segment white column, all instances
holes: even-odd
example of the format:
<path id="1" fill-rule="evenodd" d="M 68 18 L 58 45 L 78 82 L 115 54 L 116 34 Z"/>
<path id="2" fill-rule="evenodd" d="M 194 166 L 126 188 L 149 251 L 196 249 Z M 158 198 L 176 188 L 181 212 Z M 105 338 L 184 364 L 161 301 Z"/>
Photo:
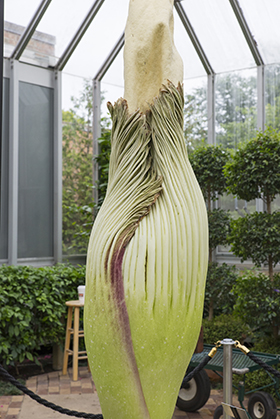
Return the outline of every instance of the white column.
<path id="1" fill-rule="evenodd" d="M 264 130 L 265 126 L 265 102 L 264 81 L 264 65 L 259 65 L 257 68 L 257 128 L 260 130 Z"/>
<path id="2" fill-rule="evenodd" d="M 60 71 L 54 71 L 54 105 L 53 109 L 54 121 L 54 150 L 53 148 L 54 156 L 54 259 L 55 263 L 62 262 L 62 114 L 61 91 L 61 76 L 62 76 Z"/>
<path id="3" fill-rule="evenodd" d="M 98 204 L 98 184 L 97 184 L 99 177 L 99 169 L 98 164 L 95 159 L 99 154 L 99 150 L 100 148 L 98 143 L 98 139 L 101 135 L 101 126 L 100 122 L 101 116 L 101 82 L 98 80 L 93 80 L 93 187 L 94 185 L 93 194 L 93 198 L 96 205 Z"/>
<path id="4" fill-rule="evenodd" d="M 10 65 L 10 90 L 9 99 L 10 103 L 9 114 L 9 180 L 8 203 L 8 265 L 17 265 L 18 245 L 18 184 L 19 138 L 19 89 L 18 70 L 19 62 L 16 60 L 11 60 Z"/>
<path id="5" fill-rule="evenodd" d="M 215 138 L 215 74 L 211 74 L 207 76 L 207 106 L 208 128 L 208 144 L 210 144 L 214 145 L 216 141 Z"/>

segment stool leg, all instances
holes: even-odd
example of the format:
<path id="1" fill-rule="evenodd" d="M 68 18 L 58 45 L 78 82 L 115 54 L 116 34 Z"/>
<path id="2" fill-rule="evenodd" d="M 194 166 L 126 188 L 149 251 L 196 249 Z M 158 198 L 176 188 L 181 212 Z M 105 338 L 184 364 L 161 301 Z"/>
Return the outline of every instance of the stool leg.
<path id="1" fill-rule="evenodd" d="M 69 355 L 68 350 L 70 347 L 70 339 L 71 335 L 70 333 L 70 329 L 72 325 L 72 307 L 69 307 L 68 310 L 68 314 L 66 330 L 65 347 L 64 354 L 63 369 L 62 374 L 65 375 L 67 374 L 68 359 Z"/>
<path id="2" fill-rule="evenodd" d="M 73 344 L 73 381 L 77 381 L 78 379 L 78 361 L 79 341 L 79 307 L 75 307 L 74 312 L 74 325 Z"/>

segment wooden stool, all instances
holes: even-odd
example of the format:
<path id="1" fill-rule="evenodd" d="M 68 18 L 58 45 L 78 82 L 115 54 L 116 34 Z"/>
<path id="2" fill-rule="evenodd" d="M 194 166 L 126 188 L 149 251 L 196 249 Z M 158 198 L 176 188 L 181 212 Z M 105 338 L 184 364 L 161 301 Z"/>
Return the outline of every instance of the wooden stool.
<path id="1" fill-rule="evenodd" d="M 84 336 L 84 331 L 79 329 L 79 317 L 80 307 L 83 307 L 83 304 L 78 300 L 74 301 L 67 301 L 66 304 L 68 307 L 68 314 L 66 330 L 65 347 L 64 354 L 63 369 L 62 374 L 65 375 L 67 374 L 68 359 L 69 355 L 73 356 L 72 360 L 73 370 L 73 381 L 78 381 L 78 360 L 87 359 L 86 351 L 79 351 L 79 338 Z M 72 333 L 73 335 L 73 350 L 70 349 L 70 339 Z M 73 307 L 74 309 L 74 327 L 72 327 L 72 321 Z"/>

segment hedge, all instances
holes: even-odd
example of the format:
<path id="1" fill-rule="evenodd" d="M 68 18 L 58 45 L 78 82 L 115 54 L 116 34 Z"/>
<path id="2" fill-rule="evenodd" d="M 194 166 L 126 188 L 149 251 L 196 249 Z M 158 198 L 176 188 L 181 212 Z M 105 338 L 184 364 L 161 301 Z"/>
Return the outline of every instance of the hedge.
<path id="1" fill-rule="evenodd" d="M 77 286 L 85 283 L 85 267 L 59 264 L 52 267 L 45 267 L 37 268 L 29 266 L 8 266 L 4 265 L 0 267 L 0 362 L 5 365 L 14 365 L 18 362 L 23 362 L 23 359 L 36 360 L 36 355 L 41 346 L 53 343 L 62 343 L 65 335 L 65 324 L 67 311 L 65 301 L 78 299 Z"/>

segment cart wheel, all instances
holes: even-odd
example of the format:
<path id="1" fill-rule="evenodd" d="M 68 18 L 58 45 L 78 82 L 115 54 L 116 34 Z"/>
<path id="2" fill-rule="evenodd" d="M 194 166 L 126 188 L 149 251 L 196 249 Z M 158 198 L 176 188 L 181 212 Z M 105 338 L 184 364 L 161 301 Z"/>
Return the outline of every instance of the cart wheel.
<path id="1" fill-rule="evenodd" d="M 252 419 L 276 419 L 277 413 L 277 408 L 274 400 L 272 396 L 269 394 L 265 392 L 256 392 L 249 398 L 248 405 L 248 411 Z"/>
<path id="2" fill-rule="evenodd" d="M 223 415 L 223 406 L 221 405 L 219 405 L 215 410 L 214 412 L 213 419 L 218 419 L 222 417 Z"/>
<path id="3" fill-rule="evenodd" d="M 205 370 L 200 370 L 188 383 L 183 383 L 179 393 L 176 405 L 179 409 L 188 412 L 192 412 L 196 411 L 202 407 L 207 401 L 210 395 L 211 386 L 209 378 Z M 189 373 L 191 370 L 186 371 Z"/>

